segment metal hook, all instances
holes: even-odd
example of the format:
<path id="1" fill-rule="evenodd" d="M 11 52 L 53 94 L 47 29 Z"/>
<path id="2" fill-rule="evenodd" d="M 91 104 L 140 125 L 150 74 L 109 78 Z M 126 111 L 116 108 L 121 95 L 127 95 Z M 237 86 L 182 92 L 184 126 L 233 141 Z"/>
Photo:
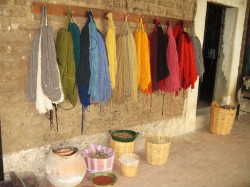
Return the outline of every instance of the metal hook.
<path id="1" fill-rule="evenodd" d="M 154 21 L 155 24 L 159 25 L 160 21 L 158 17 L 156 17 L 156 19 Z"/>
<path id="2" fill-rule="evenodd" d="M 125 14 L 124 21 L 127 21 L 129 14 L 127 14 L 126 16 Z"/>
<path id="3" fill-rule="evenodd" d="M 69 6 L 67 6 L 67 9 L 66 14 L 70 16 L 71 18 L 71 11 Z"/>
<path id="4" fill-rule="evenodd" d="M 42 13 L 45 17 L 47 9 L 46 8 L 46 3 L 42 8 Z"/>
<path id="5" fill-rule="evenodd" d="M 139 18 L 139 22 L 143 24 L 143 18 L 142 16 Z"/>
<path id="6" fill-rule="evenodd" d="M 92 9 L 88 11 L 88 15 L 89 17 L 93 17 L 92 10 Z"/>
<path id="7" fill-rule="evenodd" d="M 46 6 L 47 0 L 43 0 L 43 3 L 46 8 Z"/>

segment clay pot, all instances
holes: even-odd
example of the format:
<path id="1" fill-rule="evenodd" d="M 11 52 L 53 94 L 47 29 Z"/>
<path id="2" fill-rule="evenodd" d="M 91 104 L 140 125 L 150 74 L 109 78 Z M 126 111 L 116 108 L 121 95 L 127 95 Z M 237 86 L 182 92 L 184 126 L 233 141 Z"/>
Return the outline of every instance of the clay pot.
<path id="1" fill-rule="evenodd" d="M 85 175 L 86 171 L 86 166 L 84 158 L 80 155 L 77 148 L 73 147 L 59 147 L 61 148 L 56 148 L 51 150 L 47 157 L 45 164 L 45 170 L 46 176 L 50 183 L 57 187 L 73 187 L 79 184 L 83 179 Z"/>

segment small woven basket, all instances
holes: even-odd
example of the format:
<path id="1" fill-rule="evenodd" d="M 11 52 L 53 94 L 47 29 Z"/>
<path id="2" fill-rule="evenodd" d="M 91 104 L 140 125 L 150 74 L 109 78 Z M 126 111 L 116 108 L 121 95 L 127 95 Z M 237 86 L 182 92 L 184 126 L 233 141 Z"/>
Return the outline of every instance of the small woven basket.
<path id="1" fill-rule="evenodd" d="M 137 174 L 139 162 L 139 156 L 135 154 L 131 153 L 127 153 L 122 155 L 121 155 L 119 159 L 121 164 L 121 171 L 124 176 L 131 177 L 135 176 Z"/>
<path id="2" fill-rule="evenodd" d="M 232 129 L 236 114 L 236 109 L 224 109 L 220 107 L 214 102 L 211 104 L 210 119 L 210 123 L 209 128 L 210 126 L 210 131 L 212 134 L 221 135 L 226 135 L 230 134 Z"/>
<path id="3" fill-rule="evenodd" d="M 119 157 L 123 154 L 128 153 L 134 153 L 135 145 L 135 140 L 131 142 L 121 142 L 113 140 L 111 136 L 110 140 L 110 144 L 111 148 L 115 151 L 115 165 L 120 165 Z"/>
<path id="4" fill-rule="evenodd" d="M 169 154 L 170 148 L 170 141 L 165 143 L 152 143 L 147 139 L 146 138 L 145 143 L 146 159 L 149 164 L 156 165 L 163 165 L 167 162 Z"/>

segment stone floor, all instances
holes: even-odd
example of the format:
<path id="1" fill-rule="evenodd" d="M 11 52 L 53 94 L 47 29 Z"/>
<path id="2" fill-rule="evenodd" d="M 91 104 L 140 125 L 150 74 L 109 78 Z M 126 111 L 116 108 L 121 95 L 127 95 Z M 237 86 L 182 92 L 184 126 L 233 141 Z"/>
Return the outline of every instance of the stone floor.
<path id="1" fill-rule="evenodd" d="M 157 166 L 149 165 L 145 160 L 145 155 L 142 151 L 137 153 L 140 157 L 140 162 L 138 172 L 136 176 L 131 178 L 123 176 L 122 175 L 118 166 L 114 166 L 113 172 L 117 175 L 118 180 L 115 186 L 118 187 L 194 187 L 250 187 L 250 114 L 242 115 L 240 121 L 235 120 L 235 123 L 231 134 L 226 136 L 221 136 L 210 134 L 207 128 L 202 129 L 182 136 L 180 137 L 172 138 L 171 148 L 167 164 L 163 166 Z M 91 186 L 89 181 L 86 176 L 85 178 L 79 187 Z M 45 179 L 41 184 L 42 187 L 51 187 Z"/>

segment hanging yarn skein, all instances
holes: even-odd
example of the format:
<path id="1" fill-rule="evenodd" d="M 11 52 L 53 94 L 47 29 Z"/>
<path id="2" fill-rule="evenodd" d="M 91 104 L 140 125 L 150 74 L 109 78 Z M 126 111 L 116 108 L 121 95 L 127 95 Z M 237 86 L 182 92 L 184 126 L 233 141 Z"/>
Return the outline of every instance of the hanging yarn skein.
<path id="1" fill-rule="evenodd" d="M 74 57 L 73 42 L 71 34 L 68 30 L 68 26 L 70 21 L 70 13 L 68 13 L 65 23 L 64 27 L 59 30 L 57 35 L 56 42 L 56 51 L 58 63 L 61 79 L 63 90 L 65 97 L 65 99 L 69 101 L 72 105 L 73 106 L 75 106 L 77 101 L 77 93 L 76 80 L 75 82 L 76 75 Z"/>
<path id="2" fill-rule="evenodd" d="M 166 35 L 168 39 L 168 42 L 166 50 L 166 57 L 170 75 L 165 79 L 165 86 L 164 91 L 167 92 L 177 92 L 180 88 L 179 71 L 178 56 L 176 47 L 176 43 L 175 39 L 173 35 L 172 26 L 173 25 L 169 22 L 167 29 Z"/>
<path id="3" fill-rule="evenodd" d="M 195 55 L 194 50 L 192 39 L 188 34 L 188 33 L 185 32 L 185 35 L 188 42 L 189 58 L 189 77 L 191 89 L 194 89 L 194 86 L 196 81 L 198 77 L 196 69 L 195 59 Z"/>
<path id="4" fill-rule="evenodd" d="M 91 99 L 94 103 L 98 103 L 98 88 L 97 83 L 98 85 L 98 77 L 99 69 L 97 56 L 98 52 L 97 39 L 96 27 L 94 22 L 93 21 L 92 17 L 90 17 L 90 22 L 88 26 L 89 28 L 89 42 L 90 40 L 89 47 L 89 53 L 90 69 L 91 73 L 89 85 L 89 90 L 88 92 L 91 97 Z"/>
<path id="5" fill-rule="evenodd" d="M 109 12 L 106 17 L 108 18 L 108 28 L 106 36 L 106 42 L 107 52 L 108 56 L 109 68 L 111 83 L 112 90 L 114 90 L 114 89 L 116 85 L 115 79 L 117 70 L 117 66 L 116 49 L 116 31 L 115 26 L 113 20 L 113 16 L 111 12 Z"/>
<path id="6" fill-rule="evenodd" d="M 128 86 L 129 80 L 128 69 L 129 71 L 128 64 L 126 53 L 127 48 L 126 47 L 126 40 L 124 32 L 122 29 L 122 33 L 118 36 L 116 45 L 117 47 L 117 72 L 115 82 L 116 80 L 116 86 L 113 92 L 113 101 L 117 103 L 123 103 L 125 99 L 125 94 Z"/>
<path id="7" fill-rule="evenodd" d="M 121 103 L 125 101 L 125 98 L 130 96 L 132 102 L 137 102 L 138 100 L 137 96 L 138 92 L 137 90 L 138 86 L 137 73 L 136 50 L 136 48 L 134 38 L 132 34 L 129 29 L 129 27 L 127 21 L 127 15 L 125 18 L 124 26 L 123 24 L 122 30 L 117 40 L 117 66 L 116 83 L 116 87 L 113 93 L 113 101 L 117 103 Z"/>
<path id="8" fill-rule="evenodd" d="M 84 26 L 81 31 L 80 38 L 80 59 L 77 74 L 77 78 L 78 90 L 80 101 L 83 107 L 86 108 L 90 105 L 90 95 L 88 94 L 89 86 L 89 82 L 91 73 L 90 71 L 89 52 L 89 45 L 90 41 L 89 36 L 89 32 L 88 25 L 90 21 L 90 17 L 89 16 Z"/>
<path id="9" fill-rule="evenodd" d="M 202 80 L 203 75 L 205 71 L 204 66 L 204 62 L 202 50 L 201 43 L 199 39 L 196 35 L 193 35 L 191 36 L 192 40 L 194 49 L 195 57 L 195 61 L 197 74 L 201 79 Z"/>
<path id="10" fill-rule="evenodd" d="M 88 15 L 88 18 L 84 26 L 81 31 L 80 38 L 80 59 L 77 74 L 77 78 L 78 92 L 81 104 L 82 104 L 82 115 L 81 134 L 82 134 L 84 129 L 84 125 L 85 113 L 86 108 L 90 105 L 90 96 L 88 92 L 89 88 L 89 82 L 91 73 L 90 70 L 89 51 L 89 44 L 90 42 L 88 25 L 90 21 L 90 17 Z"/>
<path id="11" fill-rule="evenodd" d="M 33 43 L 33 47 L 30 64 L 29 88 L 28 95 L 30 99 L 36 101 L 36 107 L 39 113 L 45 113 L 53 109 L 52 103 L 57 104 L 63 101 L 64 97 L 62 90 L 61 81 L 60 82 L 59 72 L 56 59 L 56 54 L 55 47 L 53 30 L 51 26 L 47 22 L 47 16 L 46 7 L 43 7 L 42 11 L 41 22 L 39 30 L 35 36 Z"/>
<path id="12" fill-rule="evenodd" d="M 103 104 L 107 103 L 110 98 L 111 94 L 111 89 L 110 76 L 108 64 L 107 51 L 104 39 L 101 33 L 96 27 L 91 10 L 88 13 L 88 18 L 81 32 L 80 55 L 80 61 L 77 76 L 78 90 L 80 99 L 82 106 L 82 125 L 81 132 L 83 132 L 84 124 L 84 112 L 86 108 L 90 105 L 90 99 L 92 103 L 99 103 Z"/>
<path id="13" fill-rule="evenodd" d="M 40 28 L 35 35 L 33 40 L 32 47 L 32 51 L 31 58 L 29 66 L 29 75 L 28 92 L 28 98 L 33 101 L 36 101 L 37 83 L 38 65 L 38 54 L 40 50 L 40 42 L 41 28 Z"/>
<path id="14" fill-rule="evenodd" d="M 179 58 L 179 75 L 180 83 L 181 87 L 185 90 L 191 86 L 192 90 L 194 88 L 194 84 L 197 79 L 197 75 L 194 56 L 194 51 L 191 37 L 183 30 L 183 22 L 179 22 L 175 27 L 174 30 L 174 36 L 176 39 L 178 56 Z"/>
<path id="15" fill-rule="evenodd" d="M 142 18 L 140 18 L 140 21 L 135 34 L 136 52 L 137 56 L 138 78 L 138 85 L 142 92 L 146 93 L 148 92 L 152 92 L 152 90 L 151 85 L 152 87 L 151 79 L 150 60 L 150 55 L 149 42 L 147 34 L 144 29 Z"/>
<path id="16" fill-rule="evenodd" d="M 160 89 L 164 89 L 164 84 L 161 83 L 163 83 L 165 78 L 169 75 L 169 71 L 167 66 L 166 57 L 166 39 L 164 35 L 163 31 L 158 19 L 156 19 L 153 31 L 149 36 L 150 46 L 150 57 L 151 71 L 152 87 L 152 91 L 157 91 L 160 87 Z"/>
<path id="17" fill-rule="evenodd" d="M 137 98 L 138 92 L 138 79 L 137 81 L 138 73 L 137 63 L 136 52 L 136 47 L 134 37 L 129 28 L 129 26 L 127 20 L 127 16 L 125 21 L 127 32 L 127 43 L 128 57 L 129 67 L 130 85 L 130 98 L 132 102 L 137 102 L 138 100 L 138 96 Z"/>
<path id="18" fill-rule="evenodd" d="M 72 39 L 73 43 L 74 57 L 75 66 L 76 78 L 76 84 L 77 82 L 77 74 L 79 65 L 80 57 L 80 30 L 78 26 L 74 21 L 72 17 L 72 13 L 70 12 L 69 11 L 70 18 L 68 28 L 68 30 L 71 34 Z"/>
<path id="19" fill-rule="evenodd" d="M 53 103 L 57 103 L 58 101 L 62 102 L 62 89 L 60 79 L 59 71 L 56 59 L 56 54 L 53 30 L 51 26 L 47 25 L 48 26 L 42 27 L 41 33 L 42 31 L 41 40 L 41 78 L 42 88 L 44 93 Z"/>
<path id="20" fill-rule="evenodd" d="M 111 95 L 111 91 L 110 76 L 108 66 L 107 52 L 106 47 L 103 36 L 99 30 L 97 30 L 96 26 L 93 19 L 93 18 L 91 11 L 89 14 L 90 18 L 90 22 L 88 26 L 89 28 L 89 39 L 90 43 L 89 48 L 89 53 L 90 69 L 91 73 L 89 87 L 89 92 L 91 99 L 92 103 L 100 103 L 105 104 L 109 99 Z"/>

